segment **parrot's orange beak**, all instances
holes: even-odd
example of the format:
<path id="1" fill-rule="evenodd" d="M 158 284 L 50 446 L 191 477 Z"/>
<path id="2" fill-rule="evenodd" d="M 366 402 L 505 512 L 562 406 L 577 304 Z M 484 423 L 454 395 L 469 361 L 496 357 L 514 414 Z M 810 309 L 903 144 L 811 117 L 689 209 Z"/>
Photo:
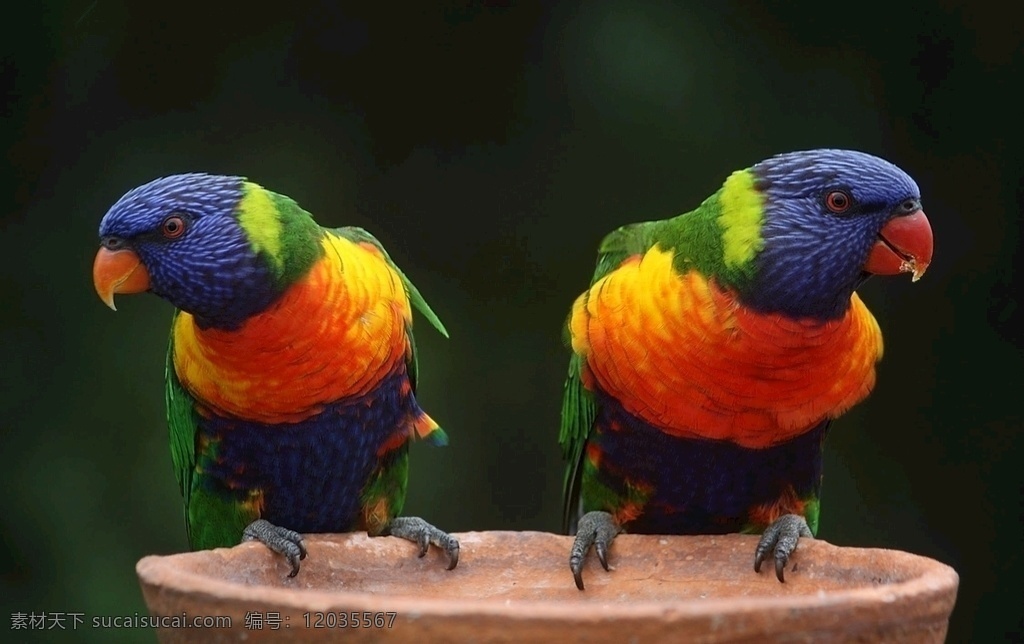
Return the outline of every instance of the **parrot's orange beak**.
<path id="1" fill-rule="evenodd" d="M 116 311 L 114 300 L 114 293 L 137 293 L 147 291 L 150 287 L 150 277 L 137 254 L 129 249 L 112 251 L 106 248 L 100 248 L 95 259 L 93 269 L 94 286 L 100 298 L 107 306 Z"/>
<path id="2" fill-rule="evenodd" d="M 898 216 L 889 221 L 881 230 L 875 243 L 871 249 L 863 268 L 870 273 L 882 275 L 892 275 L 908 272 L 913 274 L 912 281 L 917 281 L 925 272 L 932 259 L 933 249 L 933 237 L 930 224 L 922 209 L 907 216 Z"/>

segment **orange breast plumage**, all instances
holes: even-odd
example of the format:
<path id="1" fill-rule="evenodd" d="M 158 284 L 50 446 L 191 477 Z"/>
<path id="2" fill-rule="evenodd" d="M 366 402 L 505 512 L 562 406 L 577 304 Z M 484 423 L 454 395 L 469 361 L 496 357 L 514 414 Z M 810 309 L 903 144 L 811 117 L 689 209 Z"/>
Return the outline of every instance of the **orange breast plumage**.
<path id="1" fill-rule="evenodd" d="M 575 301 L 569 323 L 573 350 L 585 358 L 584 383 L 612 395 L 632 414 L 672 435 L 729 440 L 747 447 L 763 447 L 785 441 L 813 428 L 823 419 L 836 417 L 868 395 L 875 382 L 875 364 L 882 356 L 881 332 L 874 318 L 855 293 L 845 317 L 832 321 L 801 320 L 753 311 L 741 305 L 734 294 L 694 271 L 681 275 L 672 267 L 673 252 L 656 246 L 643 255 L 634 256 L 598 281 Z"/>
<path id="2" fill-rule="evenodd" d="M 299 421 L 319 413 L 326 404 L 369 392 L 410 350 L 407 328 L 411 320 L 410 303 L 400 278 L 373 244 L 357 243 L 328 234 L 322 239 L 323 257 L 267 310 L 248 319 L 241 328 L 231 331 L 199 328 L 189 313 L 178 314 L 173 330 L 174 364 L 178 377 L 203 409 L 225 415 L 271 423 Z"/>

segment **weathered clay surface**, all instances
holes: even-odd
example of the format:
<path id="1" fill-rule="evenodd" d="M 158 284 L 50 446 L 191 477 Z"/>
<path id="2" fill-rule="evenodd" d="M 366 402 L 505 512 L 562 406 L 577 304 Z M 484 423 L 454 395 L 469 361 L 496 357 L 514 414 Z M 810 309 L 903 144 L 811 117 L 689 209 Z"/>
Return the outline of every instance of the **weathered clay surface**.
<path id="1" fill-rule="evenodd" d="M 620 535 L 608 553 L 612 571 L 606 573 L 592 556 L 584 573 L 586 591 L 577 591 L 567 564 L 571 538 L 542 532 L 473 532 L 457 534 L 462 546 L 458 568 L 446 572 L 442 555 L 434 550 L 420 560 L 415 544 L 392 537 L 370 539 L 364 534 L 318 535 L 307 538 L 309 553 L 297 578 L 287 578 L 288 565 L 260 544 L 248 543 L 229 549 L 144 558 L 136 565 L 146 601 L 153 615 L 231 616 L 232 628 L 159 629 L 161 642 L 395 641 L 408 642 L 759 642 L 770 641 L 943 642 L 959 581 L 955 570 L 934 560 L 893 550 L 840 548 L 819 540 L 801 540 L 782 585 L 775 578 L 771 560 L 756 575 L 751 566 L 757 537 L 737 535 L 672 537 Z M 278 629 L 268 625 L 275 612 L 281 617 Z M 360 626 L 351 627 L 351 612 L 359 613 Z M 397 613 L 392 625 L 374 625 L 391 619 L 387 612 Z M 255 628 L 252 617 L 263 617 L 263 628 Z"/>

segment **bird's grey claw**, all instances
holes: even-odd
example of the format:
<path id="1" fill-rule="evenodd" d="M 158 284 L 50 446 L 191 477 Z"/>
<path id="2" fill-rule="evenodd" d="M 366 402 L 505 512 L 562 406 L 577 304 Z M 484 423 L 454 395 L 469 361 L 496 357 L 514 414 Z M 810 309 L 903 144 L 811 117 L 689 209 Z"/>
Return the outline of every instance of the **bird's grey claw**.
<path id="1" fill-rule="evenodd" d="M 288 576 L 293 578 L 298 574 L 300 567 L 300 560 L 305 559 L 307 554 L 303 535 L 295 531 L 275 525 L 263 519 L 257 519 L 248 525 L 243 531 L 242 542 L 251 541 L 258 541 L 264 544 L 272 551 L 285 557 L 291 565 L 291 571 Z"/>
<path id="2" fill-rule="evenodd" d="M 608 547 L 622 529 L 610 513 L 599 511 L 592 511 L 582 516 L 577 523 L 577 534 L 570 552 L 569 565 L 574 577 L 576 587 L 581 591 L 585 589 L 582 577 L 582 570 L 587 552 L 593 546 L 604 570 L 610 571 L 607 559 Z"/>
<path id="3" fill-rule="evenodd" d="M 784 570 L 801 537 L 814 538 L 803 515 L 787 514 L 778 518 L 765 530 L 760 539 L 755 550 L 754 571 L 759 574 L 763 562 L 770 556 L 774 558 L 776 575 L 779 582 L 784 583 Z"/>
<path id="4" fill-rule="evenodd" d="M 446 569 L 451 570 L 458 565 L 460 548 L 458 540 L 418 517 L 395 517 L 381 533 L 381 536 L 390 535 L 406 539 L 417 544 L 420 549 L 417 557 L 424 557 L 427 553 L 431 544 L 441 548 L 446 553 L 449 563 Z"/>

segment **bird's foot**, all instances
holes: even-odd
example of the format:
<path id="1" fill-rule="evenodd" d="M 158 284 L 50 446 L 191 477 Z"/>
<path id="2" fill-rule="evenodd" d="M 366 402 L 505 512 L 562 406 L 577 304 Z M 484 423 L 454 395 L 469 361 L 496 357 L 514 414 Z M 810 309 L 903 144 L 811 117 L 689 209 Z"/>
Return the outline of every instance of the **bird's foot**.
<path id="1" fill-rule="evenodd" d="M 396 517 L 377 535 L 370 536 L 396 536 L 417 543 L 420 547 L 419 557 L 425 556 L 431 544 L 442 549 L 446 553 L 449 563 L 446 570 L 453 570 L 458 565 L 460 546 L 458 540 L 418 517 Z"/>
<path id="2" fill-rule="evenodd" d="M 784 583 L 784 568 L 790 557 L 796 548 L 800 537 L 814 538 L 804 517 L 799 515 L 787 514 L 778 518 L 763 532 L 755 551 L 754 570 L 759 573 L 762 562 L 770 556 L 774 557 L 776 575 L 779 581 Z"/>
<path id="3" fill-rule="evenodd" d="M 576 537 L 570 552 L 569 564 L 574 577 L 576 586 L 580 591 L 584 590 L 584 584 L 582 578 L 582 570 L 587 552 L 593 546 L 603 568 L 608 572 L 607 551 L 612 542 L 621 531 L 621 527 L 609 513 L 601 511 L 593 511 L 585 514 L 578 520 Z"/>
<path id="4" fill-rule="evenodd" d="M 303 536 L 298 532 L 277 526 L 263 519 L 258 519 L 249 524 L 243 531 L 242 542 L 258 540 L 274 552 L 284 556 L 289 562 L 292 569 L 288 577 L 294 577 L 298 574 L 300 567 L 299 561 L 305 558 L 307 554 Z"/>

